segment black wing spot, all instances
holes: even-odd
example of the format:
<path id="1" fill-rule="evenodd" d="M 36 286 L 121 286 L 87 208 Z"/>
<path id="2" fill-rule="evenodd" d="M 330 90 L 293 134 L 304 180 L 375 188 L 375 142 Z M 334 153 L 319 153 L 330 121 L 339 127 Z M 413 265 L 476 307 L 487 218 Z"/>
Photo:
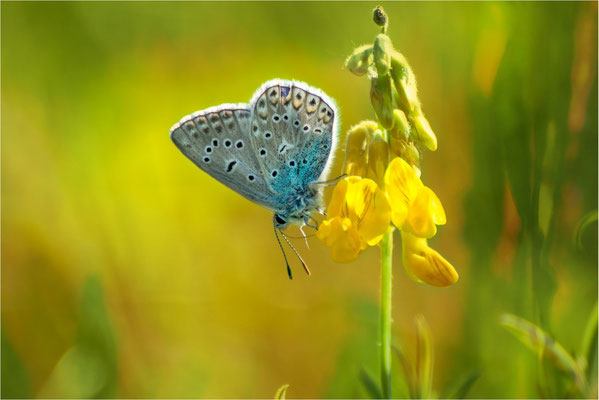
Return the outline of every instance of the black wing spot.
<path id="1" fill-rule="evenodd" d="M 279 122 L 280 118 L 281 117 L 277 114 L 274 114 L 272 118 L 273 121 L 275 122 Z"/>
<path id="2" fill-rule="evenodd" d="M 237 163 L 237 161 L 231 161 L 228 165 L 226 171 L 228 173 L 232 172 L 233 170 L 233 169 Z"/>
<path id="3" fill-rule="evenodd" d="M 303 159 L 302 162 L 303 165 L 306 165 L 307 163 L 307 159 Z"/>
<path id="4" fill-rule="evenodd" d="M 260 156 L 264 157 L 264 155 L 265 157 L 267 153 L 266 149 L 262 148 L 259 151 Z"/>
<path id="5" fill-rule="evenodd" d="M 288 121 L 289 117 L 288 114 L 284 114 L 283 117 L 284 120 L 287 121 Z"/>
<path id="6" fill-rule="evenodd" d="M 328 117 L 332 117 L 332 112 L 330 111 L 328 111 L 327 114 Z"/>
<path id="7" fill-rule="evenodd" d="M 296 119 L 293 123 L 293 124 L 295 127 L 299 127 L 300 123 L 300 121 Z"/>
<path id="8" fill-rule="evenodd" d="M 210 157 L 205 156 L 206 157 L 203 157 L 204 164 L 205 163 L 210 163 L 211 160 Z"/>
<path id="9" fill-rule="evenodd" d="M 265 103 L 264 99 L 261 99 L 259 103 L 259 108 L 263 108 L 265 107 Z"/>
<path id="10" fill-rule="evenodd" d="M 205 152 L 209 154 L 213 151 L 212 147 L 208 146 L 205 147 Z"/>
<path id="11" fill-rule="evenodd" d="M 226 148 L 230 148 L 232 144 L 231 140 L 227 139 L 224 142 L 225 149 Z"/>
<path id="12" fill-rule="evenodd" d="M 321 134 L 322 132 L 323 131 L 319 128 L 315 128 L 314 131 L 316 134 Z"/>
<path id="13" fill-rule="evenodd" d="M 294 160 L 290 160 L 292 161 L 289 161 L 289 165 L 290 167 L 294 167 L 296 164 Z"/>
<path id="14" fill-rule="evenodd" d="M 298 92 L 296 95 L 296 99 L 299 100 L 303 99 L 302 98 L 302 96 L 301 92 Z"/>
<path id="15" fill-rule="evenodd" d="M 271 138 L 272 134 L 270 131 L 266 131 L 265 134 L 265 138 L 267 139 Z"/>
<path id="16" fill-rule="evenodd" d="M 277 170 L 273 170 L 271 173 L 271 174 L 273 178 L 277 176 L 278 175 L 278 171 Z"/>
<path id="17" fill-rule="evenodd" d="M 255 176 L 253 175 L 248 175 L 247 179 L 250 181 L 254 181 L 255 180 Z"/>
<path id="18" fill-rule="evenodd" d="M 309 104 L 312 106 L 314 106 L 316 103 L 315 99 L 313 98 L 312 98 Z"/>
<path id="19" fill-rule="evenodd" d="M 238 149 L 242 149 L 244 146 L 244 144 L 242 140 L 238 140 L 235 145 Z"/>
<path id="20" fill-rule="evenodd" d="M 210 130 L 210 128 L 206 126 L 206 128 L 205 126 L 202 130 L 204 134 L 208 134 Z"/>
<path id="21" fill-rule="evenodd" d="M 253 130 L 254 134 L 258 129 L 258 126 L 256 125 L 253 126 Z"/>
<path id="22" fill-rule="evenodd" d="M 308 126 L 307 124 L 303 126 L 303 131 L 306 132 L 310 129 L 309 124 Z"/>
<path id="23" fill-rule="evenodd" d="M 213 123 L 218 122 L 219 118 L 218 118 L 217 114 L 211 114 L 210 117 L 210 121 Z"/>
<path id="24" fill-rule="evenodd" d="M 271 98 L 272 97 L 275 97 L 277 93 L 276 94 L 276 90 L 272 90 L 270 93 Z"/>
<path id="25" fill-rule="evenodd" d="M 218 139 L 214 138 L 212 141 L 212 144 L 215 148 L 219 146 L 219 142 Z"/>
<path id="26" fill-rule="evenodd" d="M 326 110 L 327 109 L 323 107 L 321 110 L 321 111 L 323 114 Z"/>
<path id="27" fill-rule="evenodd" d="M 221 125 L 217 125 L 216 127 L 215 125 L 215 129 L 217 133 L 221 133 L 223 128 L 222 127 Z"/>

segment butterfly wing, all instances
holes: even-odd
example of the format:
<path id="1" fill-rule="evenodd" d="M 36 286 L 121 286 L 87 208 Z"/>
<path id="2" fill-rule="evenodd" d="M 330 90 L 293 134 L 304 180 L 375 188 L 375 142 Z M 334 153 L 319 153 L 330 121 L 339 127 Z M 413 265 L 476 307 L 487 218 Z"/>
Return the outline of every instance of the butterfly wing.
<path id="1" fill-rule="evenodd" d="M 250 138 L 266 181 L 273 190 L 284 197 L 291 196 L 299 188 L 304 188 L 328 173 L 332 160 L 331 153 L 336 144 L 337 126 L 337 113 L 335 103 L 323 92 L 302 82 L 281 80 L 272 80 L 264 84 L 256 93 L 250 102 L 252 109 L 250 132 Z"/>
<path id="2" fill-rule="evenodd" d="M 219 181 L 248 199 L 269 209 L 275 209 L 276 204 L 275 195 L 266 181 L 261 167 L 250 143 L 249 133 L 251 117 L 251 111 L 248 104 L 224 104 L 219 106 L 196 112 L 185 117 L 171 128 L 170 135 L 172 140 L 182 153 L 201 169 Z"/>

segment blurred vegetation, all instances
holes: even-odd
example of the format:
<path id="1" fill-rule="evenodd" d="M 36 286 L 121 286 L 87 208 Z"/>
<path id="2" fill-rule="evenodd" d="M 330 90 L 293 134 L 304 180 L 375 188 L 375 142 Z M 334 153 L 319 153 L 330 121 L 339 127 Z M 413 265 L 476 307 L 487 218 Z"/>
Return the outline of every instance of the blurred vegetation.
<path id="1" fill-rule="evenodd" d="M 2 342 L 2 397 L 269 398 L 285 382 L 287 398 L 375 398 L 367 376 L 377 376 L 378 251 L 371 249 L 349 266 L 332 263 L 327 249 L 316 241 L 302 253 L 314 275 L 289 281 L 271 229 L 269 213 L 233 193 L 190 164 L 169 141 L 168 128 L 185 114 L 223 102 L 245 102 L 262 82 L 275 77 L 307 81 L 335 98 L 341 110 L 343 131 L 361 119 L 372 119 L 367 83 L 342 70 L 344 58 L 358 45 L 371 42 L 378 31 L 370 19 L 374 3 L 323 3 L 1 2 L 2 132 Z M 423 158 L 423 176 L 443 201 L 450 222 L 433 243 L 460 272 L 460 282 L 447 290 L 425 287 L 396 272 L 393 317 L 398 358 L 394 360 L 394 394 L 401 397 L 436 396 L 461 398 L 597 397 L 597 139 L 597 2 L 526 2 L 442 3 L 382 3 L 393 22 L 388 33 L 417 75 L 420 99 L 441 145 L 434 157 Z M 432 354 L 429 386 L 416 391 L 405 366 L 419 361 L 416 344 L 427 336 Z M 578 393 L 569 369 L 585 379 Z M 413 322 L 420 313 L 428 325 Z"/>

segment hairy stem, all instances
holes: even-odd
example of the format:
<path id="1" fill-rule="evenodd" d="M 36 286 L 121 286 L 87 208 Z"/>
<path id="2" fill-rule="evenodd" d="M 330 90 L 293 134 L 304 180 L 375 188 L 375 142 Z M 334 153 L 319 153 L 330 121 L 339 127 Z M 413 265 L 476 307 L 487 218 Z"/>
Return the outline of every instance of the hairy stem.
<path id="1" fill-rule="evenodd" d="M 384 399 L 391 399 L 391 322 L 392 278 L 392 263 L 393 241 L 393 227 L 390 227 L 384 235 L 381 244 L 381 294 L 380 317 L 380 344 L 381 386 Z"/>

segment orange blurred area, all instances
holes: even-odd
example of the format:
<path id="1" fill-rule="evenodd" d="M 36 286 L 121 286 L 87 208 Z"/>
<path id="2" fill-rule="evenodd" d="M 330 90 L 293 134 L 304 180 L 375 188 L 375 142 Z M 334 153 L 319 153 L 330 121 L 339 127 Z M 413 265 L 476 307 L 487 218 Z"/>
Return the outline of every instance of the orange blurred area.
<path id="1" fill-rule="evenodd" d="M 372 22 L 373 3 L 213 2 L 2 2 L 2 277 L 2 397 L 233 398 L 271 398 L 282 384 L 289 383 L 288 398 L 367 398 L 358 378 L 361 368 L 378 377 L 378 314 L 380 259 L 377 248 L 370 248 L 351 264 L 334 264 L 329 249 L 312 236 L 308 250 L 301 239 L 291 239 L 312 271 L 308 278 L 290 251 L 294 279 L 290 281 L 273 232 L 271 213 L 236 194 L 191 164 L 169 140 L 169 128 L 183 116 L 217 104 L 245 102 L 262 83 L 273 78 L 297 79 L 319 88 L 336 100 L 340 109 L 342 133 L 361 120 L 375 118 L 370 102 L 368 81 L 343 69 L 343 62 L 356 46 L 372 42 L 379 30 Z M 461 274 L 458 284 L 442 290 L 412 281 L 400 265 L 400 234 L 396 234 L 393 289 L 394 342 L 414 359 L 417 315 L 425 316 L 434 342 L 434 388 L 439 397 L 466 372 L 481 373 L 470 394 L 475 397 L 537 397 L 536 357 L 497 324 L 500 312 L 515 312 L 533 320 L 537 290 L 547 290 L 549 329 L 569 349 L 575 348 L 597 297 L 597 224 L 580 233 L 583 247 L 572 246 L 579 220 L 597 207 L 597 3 L 422 3 L 382 3 L 390 18 L 389 35 L 417 75 L 420 101 L 440 143 L 437 151 L 422 153 L 422 179 L 442 200 L 449 221 L 430 242 Z M 533 288 L 528 238 L 523 232 L 540 215 L 546 226 L 541 252 L 551 285 Z M 521 201 L 538 195 L 522 194 L 521 187 L 536 179 L 548 188 L 530 215 L 522 213 Z M 520 133 L 529 147 L 496 136 L 499 128 Z M 333 173 L 341 171 L 344 148 L 339 146 Z M 547 65 L 525 48 L 544 52 Z M 522 157 L 530 160 L 530 171 L 520 167 Z M 563 20 L 547 33 L 558 15 Z"/>

